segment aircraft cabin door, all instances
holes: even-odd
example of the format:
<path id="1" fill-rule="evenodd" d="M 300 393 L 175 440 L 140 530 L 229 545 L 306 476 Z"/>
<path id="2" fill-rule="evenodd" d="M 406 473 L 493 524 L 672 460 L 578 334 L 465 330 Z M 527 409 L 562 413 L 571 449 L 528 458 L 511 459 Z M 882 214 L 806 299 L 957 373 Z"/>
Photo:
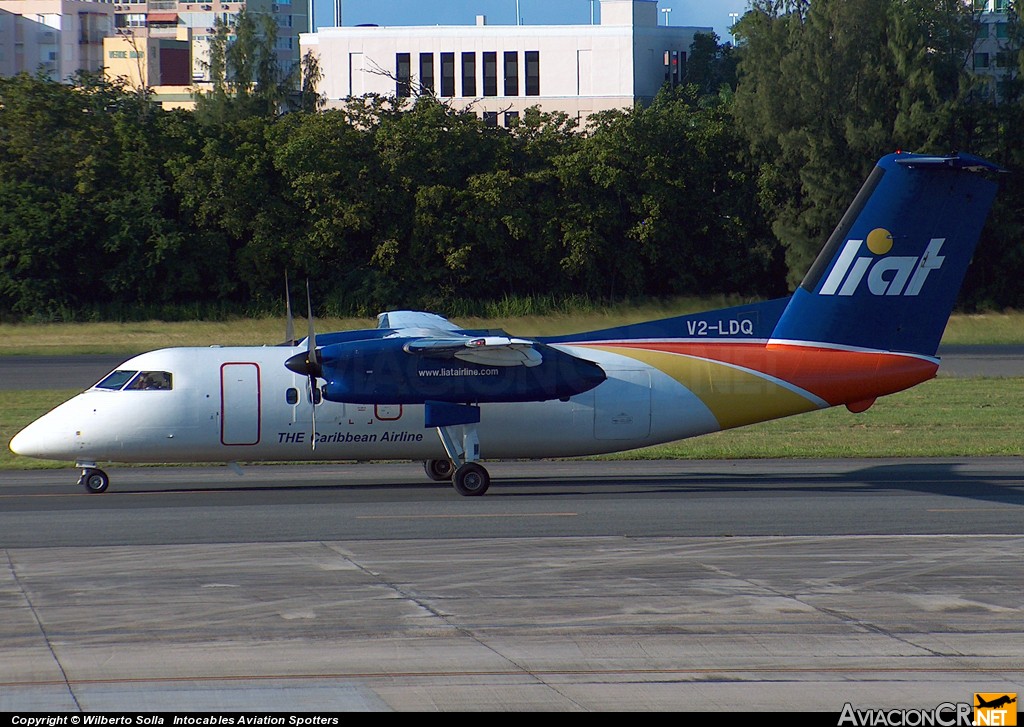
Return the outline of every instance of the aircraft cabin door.
<path id="1" fill-rule="evenodd" d="M 608 370 L 608 379 L 593 390 L 595 394 L 594 415 L 594 435 L 597 440 L 620 440 L 643 439 L 650 435 L 651 419 L 651 383 L 649 371 L 641 370 Z"/>
<path id="2" fill-rule="evenodd" d="M 247 445 L 259 444 L 261 431 L 261 395 L 259 366 L 255 363 L 232 362 L 221 365 L 221 443 L 228 446 Z"/>

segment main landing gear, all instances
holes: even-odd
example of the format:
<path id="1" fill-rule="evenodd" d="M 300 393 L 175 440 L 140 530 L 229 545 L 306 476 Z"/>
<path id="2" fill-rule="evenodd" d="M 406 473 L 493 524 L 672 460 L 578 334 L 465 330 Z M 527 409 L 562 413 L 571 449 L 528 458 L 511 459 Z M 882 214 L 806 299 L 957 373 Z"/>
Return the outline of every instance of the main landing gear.
<path id="1" fill-rule="evenodd" d="M 91 493 L 97 494 L 105 492 L 108 488 L 110 483 L 109 476 L 102 470 L 90 465 L 82 465 L 81 474 L 77 484 L 84 486 L 87 491 Z"/>
<path id="2" fill-rule="evenodd" d="M 467 462 L 457 468 L 453 476 L 453 486 L 460 495 L 467 496 L 479 496 L 485 494 L 490 484 L 489 472 L 477 462 Z"/>
<path id="3" fill-rule="evenodd" d="M 445 459 L 432 459 L 424 462 L 424 468 L 427 475 L 431 480 L 439 482 L 447 481 L 451 481 L 455 471 L 455 467 L 451 460 Z"/>
<path id="4" fill-rule="evenodd" d="M 476 406 L 436 402 L 426 402 L 425 423 L 428 428 L 436 428 L 449 460 L 428 460 L 425 465 L 428 476 L 437 481 L 451 479 L 455 490 L 462 496 L 480 496 L 486 493 L 490 484 L 490 477 L 486 469 L 477 462 L 481 458 L 477 426 L 480 420 L 480 409 Z"/>
<path id="5" fill-rule="evenodd" d="M 430 479 L 436 481 L 452 481 L 455 488 L 460 494 L 467 496 L 483 495 L 489 487 L 489 475 L 484 467 L 475 462 L 466 462 L 457 468 L 452 461 L 445 459 L 436 459 L 424 462 L 425 471 Z"/>

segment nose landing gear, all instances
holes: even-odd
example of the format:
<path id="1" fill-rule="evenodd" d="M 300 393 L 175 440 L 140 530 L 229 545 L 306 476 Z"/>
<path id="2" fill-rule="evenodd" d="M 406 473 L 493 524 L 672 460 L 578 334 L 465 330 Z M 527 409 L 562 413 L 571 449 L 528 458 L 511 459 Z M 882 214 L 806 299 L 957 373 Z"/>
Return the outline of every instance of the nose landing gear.
<path id="1" fill-rule="evenodd" d="M 97 494 L 105 492 L 109 486 L 109 477 L 103 470 L 90 466 L 83 466 L 81 472 L 78 484 L 84 486 L 87 491 L 91 493 Z"/>

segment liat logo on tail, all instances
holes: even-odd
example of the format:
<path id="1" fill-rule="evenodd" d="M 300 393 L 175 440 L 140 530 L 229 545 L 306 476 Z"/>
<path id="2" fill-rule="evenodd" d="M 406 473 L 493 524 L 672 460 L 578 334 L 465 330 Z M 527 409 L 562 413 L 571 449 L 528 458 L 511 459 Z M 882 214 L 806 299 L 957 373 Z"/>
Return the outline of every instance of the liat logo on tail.
<path id="1" fill-rule="evenodd" d="M 869 233 L 865 240 L 851 239 L 847 241 L 830 273 L 819 291 L 820 295 L 854 296 L 866 281 L 867 292 L 876 296 L 917 296 L 921 291 L 929 274 L 942 266 L 945 258 L 939 254 L 945 238 L 932 238 L 921 257 L 905 256 L 888 256 L 893 247 L 893 238 L 890 232 L 882 228 L 876 228 Z M 862 247 L 866 248 L 868 255 L 862 255 Z"/>

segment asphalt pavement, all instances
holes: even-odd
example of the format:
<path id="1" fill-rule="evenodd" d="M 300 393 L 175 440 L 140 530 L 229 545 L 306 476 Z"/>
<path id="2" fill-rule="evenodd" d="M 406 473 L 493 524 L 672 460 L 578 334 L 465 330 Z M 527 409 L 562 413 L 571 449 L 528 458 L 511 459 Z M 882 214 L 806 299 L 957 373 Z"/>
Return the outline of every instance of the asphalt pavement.
<path id="1" fill-rule="evenodd" d="M 224 468 L 148 468 L 117 473 L 106 494 L 87 495 L 61 471 L 6 473 L 0 484 L 0 711 L 192 712 L 214 714 L 261 711 L 332 715 L 344 711 L 812 711 L 933 709 L 942 703 L 970 703 L 975 692 L 1019 692 L 1024 679 L 1024 560 L 1024 486 L 1019 459 L 957 461 L 665 462 L 494 463 L 495 484 L 484 498 L 460 498 L 449 487 L 426 483 L 415 464 L 253 467 L 241 478 Z"/>

